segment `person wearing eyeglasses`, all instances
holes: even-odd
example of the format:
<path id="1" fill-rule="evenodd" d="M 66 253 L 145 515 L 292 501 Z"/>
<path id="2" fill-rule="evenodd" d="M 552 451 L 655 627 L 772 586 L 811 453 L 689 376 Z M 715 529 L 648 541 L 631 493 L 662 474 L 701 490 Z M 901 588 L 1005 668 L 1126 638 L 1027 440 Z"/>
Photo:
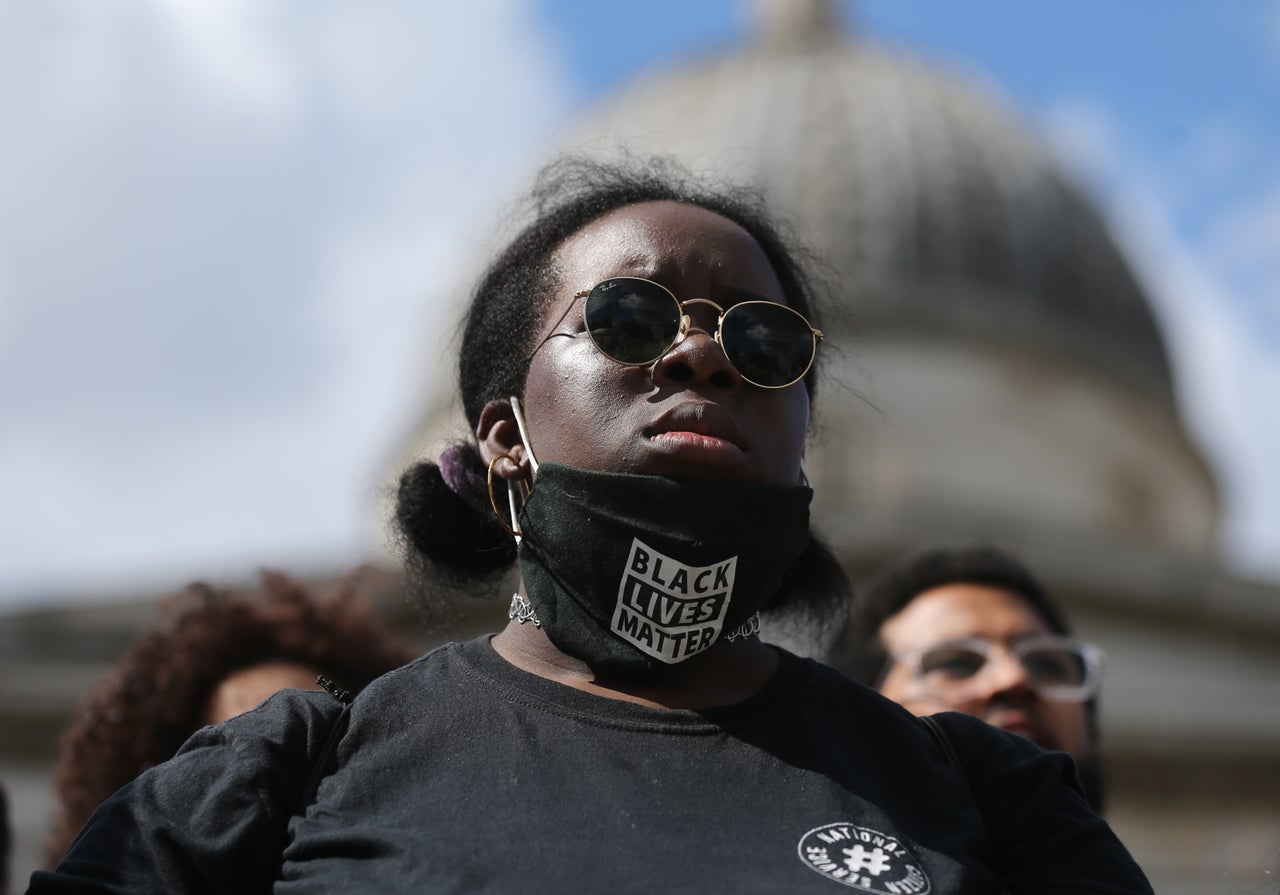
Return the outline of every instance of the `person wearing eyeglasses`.
<path id="1" fill-rule="evenodd" d="M 919 716 L 944 711 L 964 712 L 1026 738 L 1046 749 L 1063 751 L 1073 757 L 1092 807 L 1101 812 L 1106 795 L 1097 752 L 1097 703 L 1104 657 L 1099 646 L 1072 638 L 1064 613 L 1026 566 L 1009 553 L 986 545 L 928 549 L 893 563 L 860 588 L 850 610 L 845 647 L 855 676 Z"/>
<path id="2" fill-rule="evenodd" d="M 410 577 L 430 592 L 447 568 L 509 606 L 509 623 L 494 635 L 446 645 L 368 685 L 347 707 L 325 694 L 291 693 L 194 736 L 172 761 L 145 774 L 100 809 L 54 873 L 34 878 L 32 891 L 381 892 L 833 893 L 851 889 L 883 895 L 955 895 L 974 892 L 1150 893 L 1145 878 L 1105 822 L 1088 809 L 1065 759 L 961 714 L 930 725 L 832 668 L 767 644 L 761 613 L 827 605 L 840 591 L 837 567 L 810 532 L 803 457 L 822 339 L 811 285 L 797 253 L 750 194 L 703 184 L 667 164 L 612 166 L 575 159 L 552 167 L 535 188 L 532 215 L 479 281 L 462 331 L 458 383 L 471 435 L 401 477 L 396 521 L 410 549 Z"/>

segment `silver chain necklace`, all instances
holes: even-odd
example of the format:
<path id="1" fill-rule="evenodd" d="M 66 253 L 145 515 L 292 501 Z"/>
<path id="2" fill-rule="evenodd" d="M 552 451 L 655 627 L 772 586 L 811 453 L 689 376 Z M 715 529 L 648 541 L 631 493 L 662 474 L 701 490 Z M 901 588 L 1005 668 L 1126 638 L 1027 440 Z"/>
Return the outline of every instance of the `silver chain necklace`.
<path id="1" fill-rule="evenodd" d="M 522 625 L 531 622 L 536 627 L 541 628 L 541 623 L 532 605 L 517 592 L 513 594 L 507 617 Z M 740 625 L 722 636 L 724 639 L 731 642 L 744 638 L 759 635 L 761 628 L 760 613 L 756 612 Z"/>

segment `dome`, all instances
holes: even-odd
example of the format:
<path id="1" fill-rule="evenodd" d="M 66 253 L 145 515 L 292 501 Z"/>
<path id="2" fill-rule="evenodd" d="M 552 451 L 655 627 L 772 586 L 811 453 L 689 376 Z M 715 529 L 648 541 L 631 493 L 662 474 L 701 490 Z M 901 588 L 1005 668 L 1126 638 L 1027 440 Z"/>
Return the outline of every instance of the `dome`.
<path id="1" fill-rule="evenodd" d="M 837 307 L 822 320 L 840 378 L 886 413 L 824 413 L 827 436 L 820 475 L 860 511 L 974 519 L 985 513 L 1020 527 L 1028 518 L 1109 536 L 1122 535 L 1206 552 L 1217 529 L 1217 486 L 1178 417 L 1167 351 L 1146 295 L 1089 201 L 1062 175 L 1048 152 L 990 85 L 841 32 L 831 0 L 764 0 L 756 38 L 739 47 L 652 72 L 596 104 L 565 141 L 565 148 L 605 157 L 617 151 L 670 153 L 701 173 L 754 183 L 828 263 Z"/>
<path id="2" fill-rule="evenodd" d="M 669 152 L 704 170 L 756 182 L 832 264 L 858 328 L 906 326 L 1015 333 L 1105 367 L 1160 400 L 1171 400 L 1172 388 L 1166 351 L 1144 294 L 1091 206 L 1061 176 L 1044 149 L 1000 102 L 992 88 L 966 83 L 957 74 L 841 34 L 832 24 L 829 3 L 764 4 L 763 29 L 755 42 L 720 56 L 664 70 L 613 95 L 592 111 L 569 142 L 589 150 L 616 145 Z"/>

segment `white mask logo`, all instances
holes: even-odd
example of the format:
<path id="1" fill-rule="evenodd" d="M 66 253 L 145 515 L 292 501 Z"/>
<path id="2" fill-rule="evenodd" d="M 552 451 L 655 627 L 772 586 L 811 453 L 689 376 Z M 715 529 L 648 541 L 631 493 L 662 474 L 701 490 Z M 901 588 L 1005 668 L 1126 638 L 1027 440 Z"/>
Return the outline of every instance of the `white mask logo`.
<path id="1" fill-rule="evenodd" d="M 621 580 L 611 626 L 613 633 L 652 657 L 669 664 L 678 663 L 710 647 L 720 634 L 731 599 L 737 562 L 737 555 L 707 566 L 689 566 L 659 552 L 634 538 Z"/>

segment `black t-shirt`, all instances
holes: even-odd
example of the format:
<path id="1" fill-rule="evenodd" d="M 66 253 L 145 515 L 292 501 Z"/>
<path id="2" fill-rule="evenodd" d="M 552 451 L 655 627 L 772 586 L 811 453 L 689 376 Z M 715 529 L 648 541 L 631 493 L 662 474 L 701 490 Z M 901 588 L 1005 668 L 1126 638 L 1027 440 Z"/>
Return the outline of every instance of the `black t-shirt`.
<path id="1" fill-rule="evenodd" d="M 845 889 L 894 895 L 966 893 L 1149 893 L 1148 883 L 1107 825 L 1088 810 L 1069 759 L 958 713 L 938 716 L 966 772 L 957 774 L 922 723 L 894 704 L 824 665 L 783 653 L 779 672 L 759 694 L 733 706 L 697 711 L 650 708 L 582 692 L 521 671 L 503 660 L 486 639 L 445 646 L 373 683 L 353 702 L 348 719 L 328 694 L 286 691 L 246 715 L 196 733 L 173 760 L 143 775 L 99 808 L 54 874 L 35 873 L 30 892 L 139 891 L 232 892 L 378 892 L 837 893 Z M 323 773 L 312 792 L 307 782 L 318 762 Z M 327 759 L 325 745 L 336 729 L 340 736 Z"/>

